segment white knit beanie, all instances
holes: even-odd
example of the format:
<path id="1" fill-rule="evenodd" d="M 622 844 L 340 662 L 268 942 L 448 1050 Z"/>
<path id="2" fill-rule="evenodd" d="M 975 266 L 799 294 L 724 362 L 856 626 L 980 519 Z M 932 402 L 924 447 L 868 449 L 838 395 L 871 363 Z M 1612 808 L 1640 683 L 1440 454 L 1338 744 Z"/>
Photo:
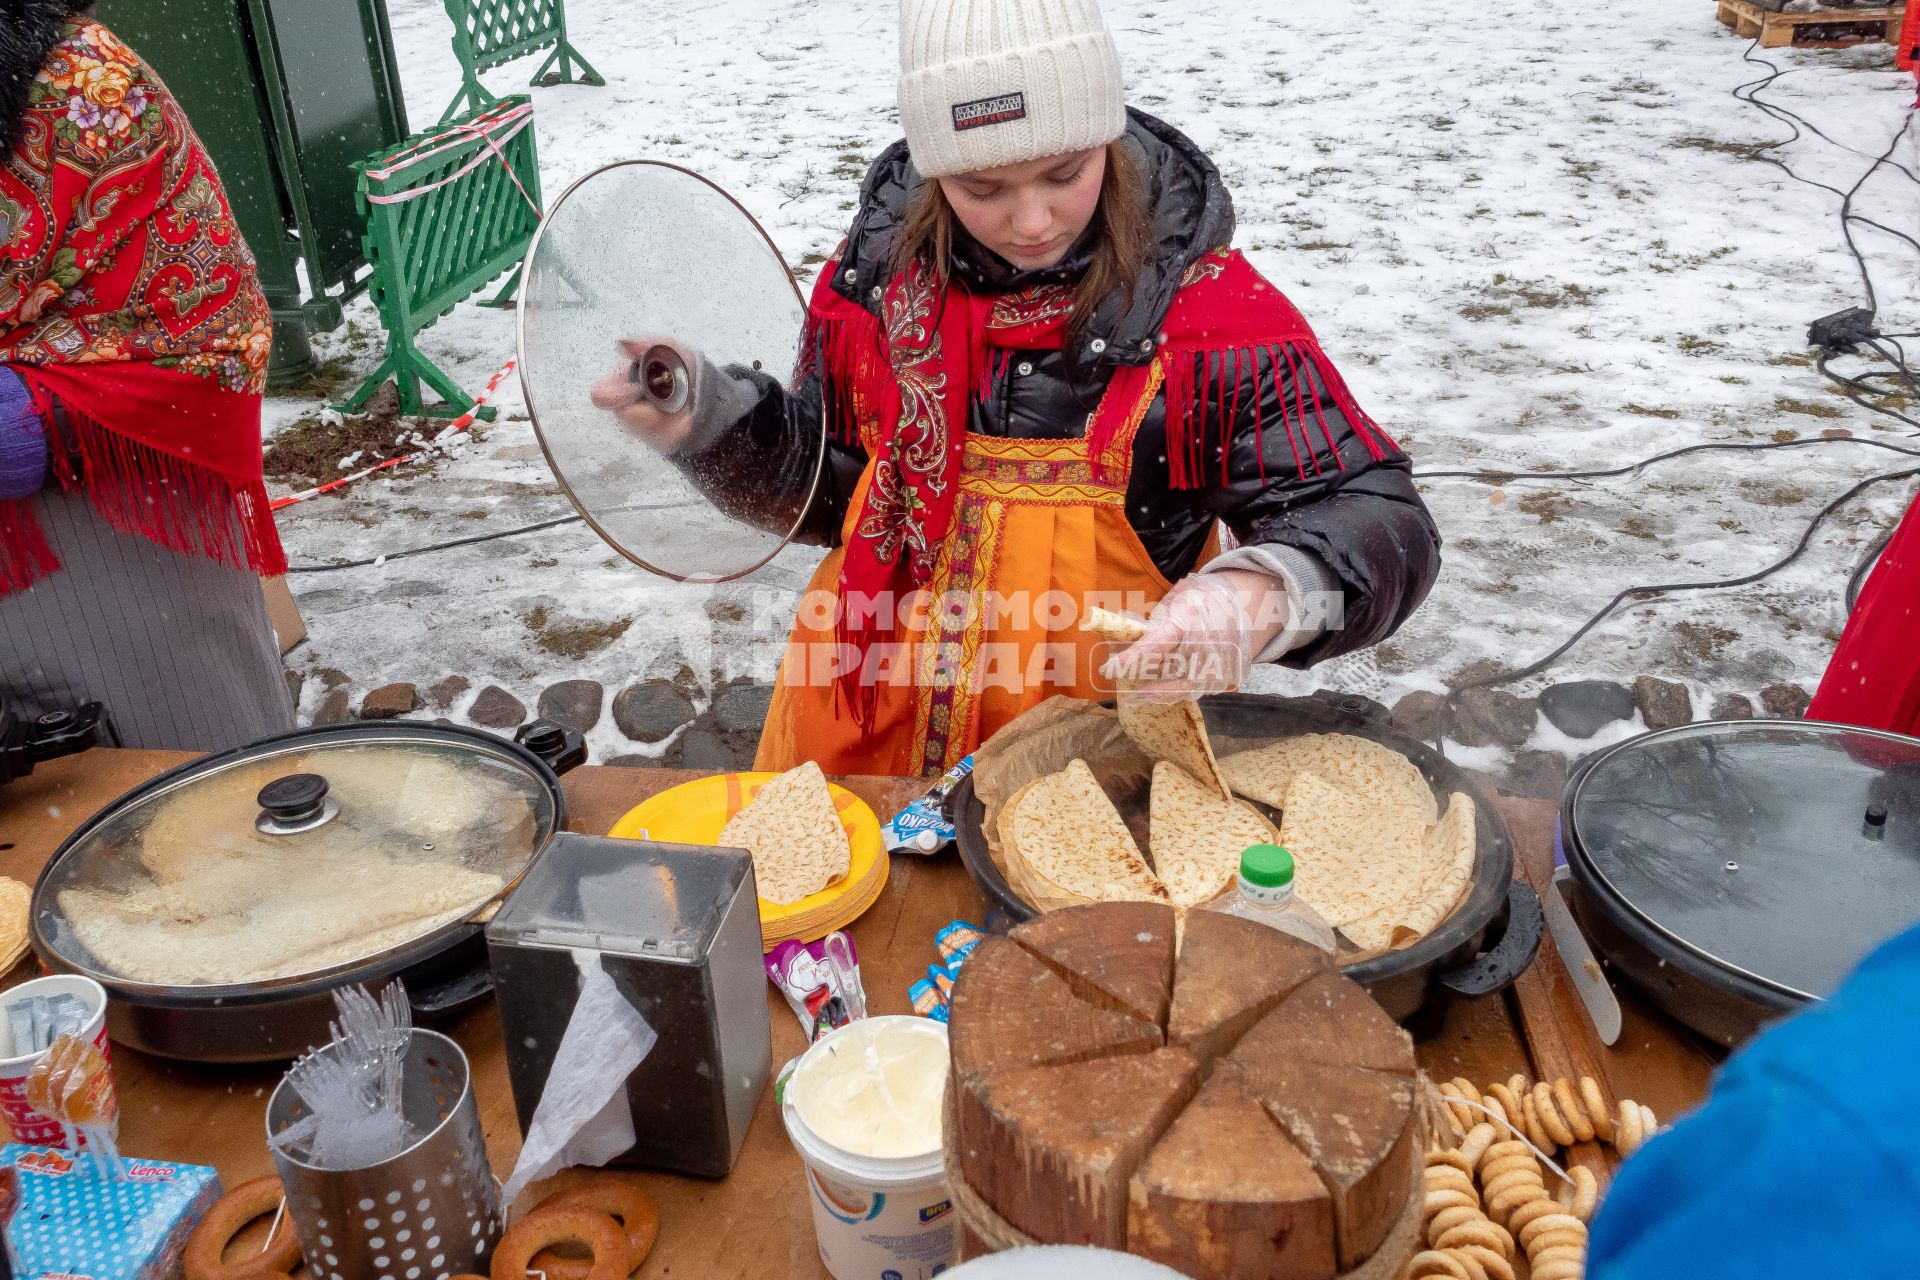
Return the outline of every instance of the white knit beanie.
<path id="1" fill-rule="evenodd" d="M 898 104 L 914 167 L 926 178 L 1020 163 L 1109 144 L 1127 127 L 1119 58 L 1095 0 L 902 0 Z"/>

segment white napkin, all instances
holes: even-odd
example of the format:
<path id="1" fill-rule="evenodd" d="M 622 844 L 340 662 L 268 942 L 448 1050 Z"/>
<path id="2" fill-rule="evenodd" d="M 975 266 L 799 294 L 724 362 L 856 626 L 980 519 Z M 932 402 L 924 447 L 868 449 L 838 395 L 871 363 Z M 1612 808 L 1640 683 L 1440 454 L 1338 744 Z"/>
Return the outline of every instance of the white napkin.
<path id="1" fill-rule="evenodd" d="M 502 1206 L 511 1206 L 521 1191 L 533 1182 L 571 1166 L 599 1167 L 631 1148 L 636 1136 L 626 1090 L 627 1079 L 653 1048 L 658 1034 L 618 989 L 593 950 L 575 950 L 574 958 L 583 976 L 581 989 L 513 1172 L 502 1191 Z"/>

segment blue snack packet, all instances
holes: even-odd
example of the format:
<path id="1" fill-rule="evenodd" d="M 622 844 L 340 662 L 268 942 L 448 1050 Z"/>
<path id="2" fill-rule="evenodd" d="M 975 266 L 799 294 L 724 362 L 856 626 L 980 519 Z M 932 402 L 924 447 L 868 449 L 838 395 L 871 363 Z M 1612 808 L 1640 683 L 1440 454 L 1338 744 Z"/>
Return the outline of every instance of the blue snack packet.
<path id="1" fill-rule="evenodd" d="M 913 983 L 909 990 L 909 999 L 913 1010 L 916 1014 L 945 1021 L 946 1000 L 931 980 L 923 978 Z"/>
<path id="2" fill-rule="evenodd" d="M 979 927 L 963 920 L 955 920 L 936 932 L 935 944 L 943 962 L 956 971 L 959 967 L 985 937 L 985 931 Z"/>

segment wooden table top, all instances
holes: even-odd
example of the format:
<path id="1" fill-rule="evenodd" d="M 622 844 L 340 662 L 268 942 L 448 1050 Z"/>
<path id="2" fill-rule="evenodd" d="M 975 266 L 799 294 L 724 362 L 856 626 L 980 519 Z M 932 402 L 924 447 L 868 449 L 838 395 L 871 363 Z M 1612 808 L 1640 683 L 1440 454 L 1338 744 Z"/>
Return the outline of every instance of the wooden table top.
<path id="1" fill-rule="evenodd" d="M 1421 1064 L 1440 1081 L 1462 1075 L 1483 1087 L 1515 1072 L 1548 1077 L 1581 1070 L 1600 1078 L 1611 1093 L 1648 1103 L 1664 1120 L 1702 1099 L 1715 1058 L 1702 1043 L 1622 989 L 1626 1031 L 1613 1050 L 1597 1045 L 1549 942 L 1513 993 L 1452 1003 L 1438 1032 L 1417 1048 Z M 828 1276 L 817 1257 L 798 1160 L 767 1090 L 732 1175 L 718 1182 L 658 1173 L 646 1176 L 660 1209 L 661 1236 L 639 1276 L 770 1278 Z M 215 1166 L 228 1186 L 273 1171 L 263 1135 L 266 1099 L 281 1076 L 281 1067 L 214 1067 L 173 1063 L 115 1045 L 113 1068 L 122 1103 L 122 1148 L 129 1155 Z M 872 1013 L 908 1013 L 907 988 L 935 960 L 934 933 L 953 918 L 978 918 L 984 906 L 956 856 L 895 855 L 879 902 L 852 926 Z M 115 797 L 191 756 L 185 753 L 101 749 L 42 765 L 28 778 L 0 789 L 0 872 L 31 884 L 66 834 Z M 503 1180 L 512 1169 L 520 1138 L 495 1008 L 489 1001 L 444 1028 L 468 1054 L 493 1169 Z M 573 831 L 602 834 L 631 806 L 699 774 L 690 771 L 586 766 L 564 777 Z M 1505 801 L 1501 805 L 1521 854 L 1521 870 L 1538 886 L 1551 871 L 1552 804 L 1539 801 Z M 858 777 L 839 780 L 885 819 L 925 788 L 921 780 Z M 782 1063 L 806 1047 L 801 1026 L 770 985 L 774 1063 Z M 33 975 L 30 958 L 7 977 L 6 986 Z M 1582 1163 L 1604 1164 L 1599 1152 L 1586 1152 Z"/>

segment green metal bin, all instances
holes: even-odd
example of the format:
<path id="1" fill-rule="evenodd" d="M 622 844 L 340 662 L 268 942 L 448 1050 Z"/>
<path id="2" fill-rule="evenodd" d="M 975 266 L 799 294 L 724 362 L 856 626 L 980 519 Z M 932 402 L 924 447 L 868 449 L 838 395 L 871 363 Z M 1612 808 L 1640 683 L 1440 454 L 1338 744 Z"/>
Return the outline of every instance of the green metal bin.
<path id="1" fill-rule="evenodd" d="M 398 143 L 409 134 L 384 0 L 99 0 L 95 15 L 143 57 L 179 99 L 219 170 L 238 222 L 255 254 L 276 325 L 269 384 L 284 385 L 308 375 L 313 366 L 308 331 L 339 326 L 342 301 L 367 286 L 368 270 L 352 163 Z"/>

